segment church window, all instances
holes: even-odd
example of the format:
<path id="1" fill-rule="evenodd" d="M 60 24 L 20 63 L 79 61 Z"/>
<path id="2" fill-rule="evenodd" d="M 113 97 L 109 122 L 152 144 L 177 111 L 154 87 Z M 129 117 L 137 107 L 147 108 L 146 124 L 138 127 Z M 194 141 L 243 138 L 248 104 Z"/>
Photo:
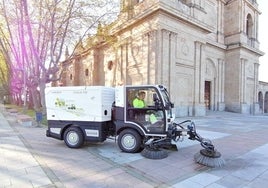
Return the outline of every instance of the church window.
<path id="1" fill-rule="evenodd" d="M 253 20 L 251 15 L 249 14 L 247 15 L 246 26 L 246 35 L 250 38 L 252 38 L 253 32 Z"/>
<path id="2" fill-rule="evenodd" d="M 85 76 L 89 76 L 89 70 L 87 69 L 85 69 Z"/>
<path id="3" fill-rule="evenodd" d="M 262 111 L 263 107 L 263 103 L 264 101 L 262 92 L 260 91 L 258 94 L 259 107 Z"/>
<path id="4" fill-rule="evenodd" d="M 108 70 L 112 70 L 114 62 L 113 64 L 113 61 L 109 60 L 111 61 L 108 61 L 107 67 L 108 65 Z"/>

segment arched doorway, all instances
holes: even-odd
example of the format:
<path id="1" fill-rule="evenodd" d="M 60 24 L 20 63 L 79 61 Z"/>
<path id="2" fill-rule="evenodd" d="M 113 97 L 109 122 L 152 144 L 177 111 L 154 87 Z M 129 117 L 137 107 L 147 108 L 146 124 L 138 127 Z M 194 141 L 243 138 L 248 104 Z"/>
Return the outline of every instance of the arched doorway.
<path id="1" fill-rule="evenodd" d="M 211 108 L 211 81 L 205 81 L 205 106 L 207 110 L 210 110 Z"/>
<path id="2" fill-rule="evenodd" d="M 215 97 L 216 93 L 215 89 L 217 88 L 216 85 L 217 81 L 216 80 L 217 71 L 216 73 L 216 67 L 214 63 L 211 59 L 207 59 L 206 64 L 205 71 L 205 75 L 204 92 L 204 96 L 205 106 L 207 110 L 215 110 L 217 109 L 216 104 L 216 99 Z"/>
<path id="3" fill-rule="evenodd" d="M 265 93 L 264 106 L 264 113 L 268 113 L 268 92 Z"/>
<path id="4" fill-rule="evenodd" d="M 249 38 L 252 38 L 253 32 L 253 20 L 251 15 L 249 14 L 247 15 L 246 26 L 246 33 Z"/>
<path id="5" fill-rule="evenodd" d="M 263 112 L 263 101 L 264 101 L 262 92 L 260 91 L 258 94 L 258 100 L 260 112 L 264 113 Z"/>

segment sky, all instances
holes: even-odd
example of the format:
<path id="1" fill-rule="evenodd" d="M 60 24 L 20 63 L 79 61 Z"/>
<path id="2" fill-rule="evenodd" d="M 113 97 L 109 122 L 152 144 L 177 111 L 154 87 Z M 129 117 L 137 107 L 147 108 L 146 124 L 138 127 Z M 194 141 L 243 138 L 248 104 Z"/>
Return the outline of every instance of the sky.
<path id="1" fill-rule="evenodd" d="M 264 56 L 260 57 L 259 76 L 259 81 L 263 81 L 268 82 L 268 24 L 267 26 L 268 20 L 268 14 L 267 10 L 268 6 L 268 1 L 266 0 L 259 0 L 256 2 L 260 5 L 258 7 L 261 12 L 261 14 L 259 17 L 259 34 L 260 50 L 264 52 L 265 54 Z"/>

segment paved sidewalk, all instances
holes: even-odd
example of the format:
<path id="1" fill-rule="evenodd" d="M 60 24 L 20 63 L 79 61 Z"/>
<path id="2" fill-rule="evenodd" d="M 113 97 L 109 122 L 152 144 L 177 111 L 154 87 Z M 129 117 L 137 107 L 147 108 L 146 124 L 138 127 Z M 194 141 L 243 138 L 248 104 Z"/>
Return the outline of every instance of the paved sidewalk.
<path id="1" fill-rule="evenodd" d="M 100 188 L 104 187 L 109 188 L 131 187 L 140 188 L 163 188 L 167 187 L 174 188 L 240 188 L 264 188 L 268 183 L 268 116 L 252 116 L 223 112 L 211 112 L 205 117 L 198 117 L 190 118 L 196 123 L 197 129 L 201 136 L 211 139 L 226 161 L 226 166 L 219 168 L 210 168 L 197 164 L 193 160 L 194 154 L 199 151 L 201 147 L 198 142 L 186 139 L 181 143 L 179 151 L 170 151 L 167 158 L 159 160 L 152 160 L 142 157 L 139 153 L 135 154 L 129 154 L 121 152 L 114 140 L 106 140 L 104 143 L 94 144 L 87 143 L 82 149 L 71 149 L 65 146 L 65 142 L 45 137 L 46 128 L 43 126 L 23 126 L 17 123 L 15 116 L 7 113 L 3 108 L 0 113 L 0 187 L 21 187 L 25 188 L 30 187 L 42 187 L 49 188 L 54 187 L 81 188 L 85 187 L 96 188 Z M 181 118 L 176 121 L 185 120 L 185 118 Z"/>
<path id="2" fill-rule="evenodd" d="M 22 142 L 23 138 L 20 133 L 11 128 L 8 122 L 0 112 L 0 187 L 41 187 L 45 185 L 51 184 L 51 182 L 42 169 L 39 164 L 36 160 L 34 155 L 32 155 L 26 145 Z"/>

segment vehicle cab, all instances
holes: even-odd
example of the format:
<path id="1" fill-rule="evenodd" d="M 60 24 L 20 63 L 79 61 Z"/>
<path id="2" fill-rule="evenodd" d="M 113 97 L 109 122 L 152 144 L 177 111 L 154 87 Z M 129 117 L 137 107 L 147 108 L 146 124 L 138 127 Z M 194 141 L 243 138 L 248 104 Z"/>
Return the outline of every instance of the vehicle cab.
<path id="1" fill-rule="evenodd" d="M 122 128 L 131 127 L 138 130 L 140 134 L 145 136 L 150 135 L 154 136 L 155 135 L 165 135 L 168 129 L 168 126 L 172 121 L 173 118 L 171 109 L 175 106 L 170 102 L 168 93 L 165 87 L 161 85 L 146 85 L 144 86 L 121 86 L 116 88 L 115 95 L 115 105 L 117 109 L 116 114 L 116 120 L 123 121 L 123 124 L 117 126 L 117 130 L 120 130 Z"/>

